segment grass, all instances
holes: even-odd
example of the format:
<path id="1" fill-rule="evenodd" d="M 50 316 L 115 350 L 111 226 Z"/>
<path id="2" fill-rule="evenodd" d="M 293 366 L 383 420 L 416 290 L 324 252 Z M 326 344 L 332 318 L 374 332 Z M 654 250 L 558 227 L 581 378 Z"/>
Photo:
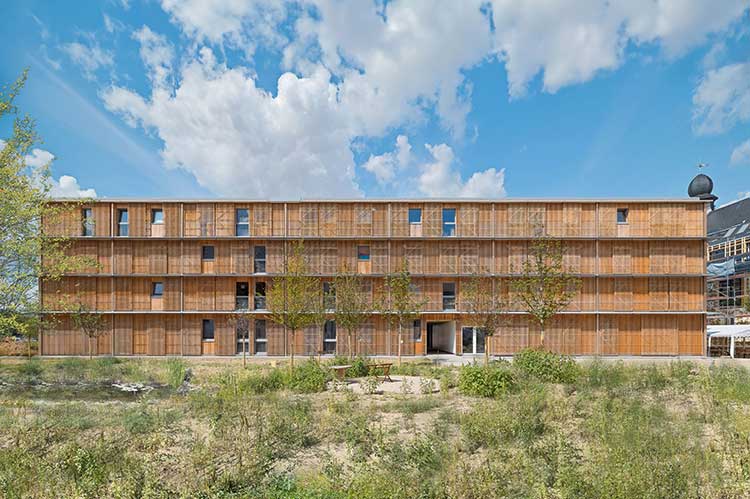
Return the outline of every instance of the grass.
<path id="1" fill-rule="evenodd" d="M 295 371 L 256 364 L 244 369 L 237 364 L 176 359 L 79 359 L 16 361 L 0 365 L 0 448 L 0 497 L 160 498 L 165 497 L 236 498 L 471 498 L 524 497 L 595 498 L 750 497 L 750 372 L 731 365 L 703 366 L 687 362 L 637 365 L 596 361 L 572 367 L 566 359 L 530 354 L 517 364 L 499 363 L 491 367 L 437 368 L 424 363 L 404 364 L 401 374 L 428 375 L 439 381 L 440 394 L 422 395 L 416 385 L 411 392 L 374 395 L 322 391 L 330 373 L 316 362 L 301 362 Z M 106 386 L 113 381 L 153 383 L 163 387 L 151 393 L 112 398 Z M 188 368 L 192 371 L 192 390 L 178 392 Z"/>

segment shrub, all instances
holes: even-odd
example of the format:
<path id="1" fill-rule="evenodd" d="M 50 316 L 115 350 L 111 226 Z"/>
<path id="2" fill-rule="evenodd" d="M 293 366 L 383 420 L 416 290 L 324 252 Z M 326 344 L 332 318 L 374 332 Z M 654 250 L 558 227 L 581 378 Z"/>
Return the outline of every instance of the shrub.
<path id="1" fill-rule="evenodd" d="M 525 349 L 515 354 L 513 364 L 518 371 L 526 375 L 535 377 L 541 381 L 555 383 L 572 383 L 577 379 L 579 372 L 577 364 L 571 357 L 554 353 L 549 351 L 538 349 Z"/>
<path id="2" fill-rule="evenodd" d="M 129 432 L 133 434 L 144 434 L 153 432 L 156 428 L 158 423 L 157 418 L 148 409 L 139 407 L 134 409 L 124 412 L 123 417 L 123 427 Z"/>
<path id="3" fill-rule="evenodd" d="M 458 385 L 460 391 L 464 394 L 487 397 L 496 397 L 510 390 L 514 385 L 514 377 L 512 371 L 507 367 L 506 363 L 494 363 L 489 366 L 481 366 L 474 364 L 461 366 Z"/>
<path id="4" fill-rule="evenodd" d="M 367 376 L 360 382 L 363 392 L 371 395 L 376 393 L 378 388 L 381 383 L 377 377 L 378 376 Z"/>
<path id="5" fill-rule="evenodd" d="M 352 366 L 347 370 L 346 375 L 350 377 L 361 377 L 369 375 L 369 370 L 367 366 L 368 360 L 360 355 L 349 362 Z"/>
<path id="6" fill-rule="evenodd" d="M 310 360 L 296 366 L 291 372 L 286 375 L 285 384 L 287 388 L 299 393 L 310 393 L 321 392 L 325 390 L 327 381 L 330 379 L 330 371 L 314 360 Z"/>
<path id="7" fill-rule="evenodd" d="M 433 380 L 429 378 L 420 378 L 420 393 L 424 395 L 430 395 L 433 393 L 435 386 Z"/>

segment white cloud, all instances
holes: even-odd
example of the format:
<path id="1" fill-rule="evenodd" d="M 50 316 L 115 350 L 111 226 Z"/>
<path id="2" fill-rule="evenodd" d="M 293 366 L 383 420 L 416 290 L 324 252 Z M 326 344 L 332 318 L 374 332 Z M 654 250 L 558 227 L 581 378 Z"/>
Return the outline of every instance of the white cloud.
<path id="1" fill-rule="evenodd" d="M 242 69 L 230 69 L 216 62 L 211 49 L 202 48 L 200 59 L 189 62 L 181 71 L 179 88 L 174 92 L 155 91 L 148 100 L 127 89 L 113 86 L 102 95 L 107 108 L 124 116 L 128 123 L 154 129 L 165 144 L 161 154 L 168 166 L 183 168 L 193 174 L 200 184 L 219 194 L 241 197 L 349 197 L 362 195 L 354 182 L 354 165 L 350 144 L 355 135 L 339 106 L 336 86 L 330 82 L 330 74 L 322 68 L 304 79 L 287 72 L 279 78 L 277 96 L 256 87 L 253 79 Z"/>
<path id="2" fill-rule="evenodd" d="M 492 0 L 495 49 L 506 64 L 511 97 L 523 96 L 530 81 L 542 71 L 543 88 L 551 93 L 566 85 L 588 81 L 600 71 L 615 69 L 623 63 L 628 45 L 659 44 L 668 57 L 679 56 L 688 49 L 704 41 L 708 34 L 723 30 L 742 15 L 748 7 L 746 0 L 691 1 L 687 0 L 577 0 L 574 7 L 567 0 L 546 0 L 542 8 L 537 1 Z"/>
<path id="3" fill-rule="evenodd" d="M 553 92 L 564 86 L 588 81 L 602 70 L 615 70 L 639 45 L 657 46 L 666 57 L 675 57 L 730 26 L 747 10 L 747 0 L 721 0 L 701 2 L 682 0 L 581 0 L 573 7 L 566 0 L 545 0 L 543 8 L 536 1 L 500 0 L 433 1 L 421 0 L 315 0 L 291 1 L 253 0 L 161 0 L 161 6 L 189 40 L 182 68 L 173 67 L 174 54 L 165 39 L 144 26 L 135 36 L 141 43 L 141 55 L 152 79 L 152 92 L 146 97 L 116 85 L 101 94 L 108 109 L 121 115 L 129 124 L 152 130 L 163 142 L 162 155 L 168 166 L 182 168 L 194 174 L 200 184 L 221 195 L 276 197 L 305 196 L 326 197 L 359 195 L 351 149 L 359 138 L 380 137 L 401 126 L 423 123 L 436 115 L 444 128 L 462 139 L 471 105 L 471 85 L 466 72 L 491 58 L 500 58 L 506 66 L 510 97 L 522 96 L 536 77 L 541 79 L 544 91 Z M 425 194 L 494 196 L 504 194 L 504 171 L 491 169 L 476 173 L 464 182 L 452 167 L 452 149 L 450 155 L 438 145 L 429 150 L 435 159 L 418 180 Z M 257 87 L 251 69 L 218 64 L 209 48 L 194 50 L 204 44 L 235 48 L 251 56 L 259 44 L 284 54 L 276 96 Z M 396 151 L 372 157 L 362 166 L 382 183 L 391 182 L 400 163 Z"/>
<path id="4" fill-rule="evenodd" d="M 34 148 L 31 154 L 25 156 L 25 160 L 26 164 L 31 167 L 37 169 L 42 167 L 47 166 L 54 160 L 55 156 L 51 153 L 45 150 Z"/>
<path id="5" fill-rule="evenodd" d="M 95 190 L 91 188 L 87 189 L 83 189 L 78 185 L 78 180 L 74 177 L 66 175 L 62 175 L 59 180 L 51 179 L 52 184 L 50 192 L 50 197 L 61 198 L 93 198 L 97 196 L 97 194 Z"/>
<path id="6" fill-rule="evenodd" d="M 172 47 L 164 35 L 154 33 L 148 26 L 144 25 L 140 30 L 134 32 L 132 37 L 141 44 L 139 53 L 144 64 L 149 71 L 149 75 L 152 81 L 155 86 L 161 86 L 165 84 L 167 78 L 172 70 L 172 61 L 174 57 L 174 52 Z"/>
<path id="7" fill-rule="evenodd" d="M 434 160 L 421 166 L 421 173 L 418 179 L 418 188 L 425 195 L 429 197 L 464 198 L 496 198 L 505 196 L 504 180 L 505 170 L 492 168 L 474 173 L 466 182 L 463 181 L 459 172 L 453 169 L 454 154 L 452 148 L 445 144 L 431 145 L 425 145 Z"/>
<path id="8" fill-rule="evenodd" d="M 693 96 L 693 126 L 696 133 L 701 134 L 721 133 L 741 122 L 750 120 L 750 62 L 728 65 L 708 71 L 702 79 Z"/>
<path id="9" fill-rule="evenodd" d="M 382 185 L 390 183 L 395 177 L 397 169 L 406 167 L 409 163 L 411 158 L 411 146 L 407 137 L 403 135 L 399 135 L 396 140 L 396 147 L 394 151 L 385 153 L 380 155 L 370 155 L 369 159 L 361 167 L 375 175 L 378 182 Z"/>
<path id="10" fill-rule="evenodd" d="M 747 140 L 738 146 L 732 151 L 730 159 L 730 164 L 734 166 L 741 165 L 750 165 L 750 140 Z"/>
<path id="11" fill-rule="evenodd" d="M 81 67 L 86 78 L 93 79 L 93 74 L 101 68 L 112 66 L 114 59 L 112 52 L 101 48 L 93 39 L 90 44 L 86 44 L 78 42 L 73 42 L 62 45 L 60 49 L 69 56 L 74 63 Z"/>

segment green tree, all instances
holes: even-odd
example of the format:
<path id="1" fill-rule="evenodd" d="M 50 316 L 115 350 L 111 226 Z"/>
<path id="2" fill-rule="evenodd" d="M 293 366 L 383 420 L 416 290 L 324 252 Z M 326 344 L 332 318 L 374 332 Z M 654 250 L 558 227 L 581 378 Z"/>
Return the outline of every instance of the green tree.
<path id="1" fill-rule="evenodd" d="M 581 285 L 581 280 L 577 277 L 567 274 L 563 268 L 564 251 L 560 241 L 543 237 L 533 240 L 529 249 L 529 256 L 522 264 L 520 276 L 511 279 L 511 287 L 517 300 L 524 309 L 540 326 L 540 346 L 544 349 L 545 339 L 545 326 L 550 319 L 568 306 L 577 293 Z"/>
<path id="2" fill-rule="evenodd" d="M 485 345 L 484 359 L 485 365 L 489 365 L 489 354 L 492 344 L 492 339 L 500 327 L 507 323 L 509 307 L 507 302 L 500 293 L 500 281 L 493 277 L 484 277 L 479 274 L 474 274 L 463 283 L 461 290 L 462 306 L 471 316 L 471 322 L 484 331 L 486 344 Z"/>
<path id="3" fill-rule="evenodd" d="M 70 316 L 76 328 L 83 332 L 88 337 L 88 350 L 89 358 L 93 359 L 93 350 L 92 346 L 94 341 L 109 330 L 108 324 L 104 315 L 90 307 L 79 299 L 78 299 L 70 311 Z"/>
<path id="4" fill-rule="evenodd" d="M 296 336 L 297 332 L 307 327 L 321 325 L 325 319 L 322 296 L 322 287 L 320 278 L 311 276 L 304 258 L 304 248 L 301 240 L 293 245 L 292 250 L 287 259 L 284 274 L 273 279 L 272 285 L 267 292 L 267 303 L 270 311 L 269 316 L 270 320 L 284 327 L 290 334 L 290 370 L 294 365 Z"/>
<path id="5" fill-rule="evenodd" d="M 333 284 L 333 296 L 335 300 L 334 316 L 337 327 L 345 331 L 347 336 L 347 347 L 350 358 L 354 356 L 354 350 L 352 346 L 352 337 L 369 318 L 373 311 L 370 297 L 364 291 L 366 283 L 364 276 L 350 271 L 345 265 L 335 277 Z"/>
<path id="6" fill-rule="evenodd" d="M 416 297 L 413 291 L 411 279 L 406 260 L 404 258 L 400 271 L 387 275 L 384 282 L 385 290 L 382 308 L 382 312 L 388 320 L 391 325 L 396 327 L 398 332 L 397 338 L 398 342 L 397 353 L 399 366 L 401 365 L 403 338 L 403 331 L 411 331 L 410 325 L 417 319 L 427 300 Z"/>
<path id="7" fill-rule="evenodd" d="M 13 118 L 12 135 L 6 140 L 0 140 L 0 334 L 22 334 L 29 340 L 35 337 L 43 326 L 39 284 L 42 280 L 51 281 L 59 279 L 64 273 L 74 271 L 91 263 L 86 257 L 66 256 L 66 249 L 70 244 L 69 238 L 49 234 L 47 228 L 56 224 L 71 209 L 75 209 L 83 200 L 64 206 L 50 202 L 51 178 L 49 164 L 36 167 L 28 167 L 26 157 L 40 141 L 35 129 L 35 122 L 31 117 L 21 114 L 14 102 L 26 82 L 27 70 L 14 83 L 0 90 L 0 121 L 4 118 Z"/>

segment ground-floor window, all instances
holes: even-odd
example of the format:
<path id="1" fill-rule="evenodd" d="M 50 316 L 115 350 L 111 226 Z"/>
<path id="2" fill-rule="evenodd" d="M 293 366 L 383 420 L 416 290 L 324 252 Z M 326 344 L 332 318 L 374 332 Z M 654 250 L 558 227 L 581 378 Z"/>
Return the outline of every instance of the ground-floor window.
<path id="1" fill-rule="evenodd" d="M 263 354 L 267 353 L 266 320 L 255 320 L 255 335 L 254 339 L 255 345 L 255 354 Z"/>
<path id="2" fill-rule="evenodd" d="M 335 321 L 331 320 L 326 320 L 324 327 L 324 333 L 323 352 L 327 354 L 332 354 L 336 352 L 336 345 L 337 339 L 336 326 Z"/>

